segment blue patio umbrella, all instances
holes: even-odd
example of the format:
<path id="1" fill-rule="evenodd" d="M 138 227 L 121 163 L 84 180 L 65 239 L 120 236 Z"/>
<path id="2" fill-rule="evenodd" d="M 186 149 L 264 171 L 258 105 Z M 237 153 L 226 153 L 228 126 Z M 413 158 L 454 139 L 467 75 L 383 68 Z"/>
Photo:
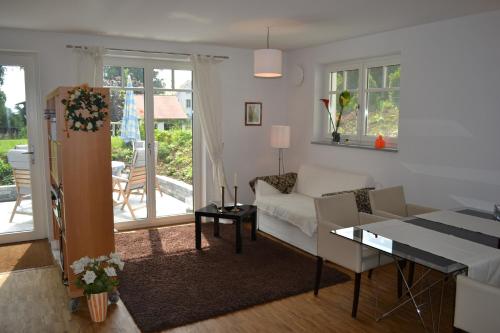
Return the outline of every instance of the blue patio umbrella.
<path id="1" fill-rule="evenodd" d="M 126 142 L 131 142 L 140 140 L 139 121 L 138 119 L 136 105 L 133 90 L 127 90 L 126 93 L 123 112 L 120 137 Z M 127 88 L 133 88 L 132 82 L 130 74 L 127 79 Z"/>

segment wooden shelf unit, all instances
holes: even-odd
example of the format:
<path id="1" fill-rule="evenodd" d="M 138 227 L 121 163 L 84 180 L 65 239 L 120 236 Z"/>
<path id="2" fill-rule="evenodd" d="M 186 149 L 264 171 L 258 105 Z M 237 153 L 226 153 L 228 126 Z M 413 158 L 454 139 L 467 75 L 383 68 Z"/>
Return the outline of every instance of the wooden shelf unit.
<path id="1" fill-rule="evenodd" d="M 61 101 L 68 98 L 68 91 L 74 87 L 58 87 L 46 97 L 46 117 L 47 121 L 50 180 L 52 196 L 52 251 L 56 260 L 61 265 L 63 283 L 67 286 L 70 297 L 75 298 L 81 296 L 83 291 L 75 286 L 75 276 L 70 267 L 73 262 L 85 256 L 95 257 L 106 255 L 115 250 L 114 241 L 111 158 L 110 125 L 110 116 L 106 117 L 104 124 L 97 132 L 72 131 L 67 127 L 65 119 L 65 107 Z M 93 88 L 95 92 L 99 92 L 105 96 L 106 103 L 109 107 L 109 88 Z"/>

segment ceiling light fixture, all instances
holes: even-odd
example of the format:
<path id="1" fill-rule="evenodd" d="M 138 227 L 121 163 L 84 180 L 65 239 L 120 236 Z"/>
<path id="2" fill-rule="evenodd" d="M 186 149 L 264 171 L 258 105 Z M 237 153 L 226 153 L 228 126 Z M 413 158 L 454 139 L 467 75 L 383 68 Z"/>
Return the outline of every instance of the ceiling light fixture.
<path id="1" fill-rule="evenodd" d="M 269 49 L 269 27 L 267 27 L 267 49 L 259 49 L 254 51 L 254 76 L 262 78 L 277 78 L 282 77 L 282 51 L 277 49 Z"/>

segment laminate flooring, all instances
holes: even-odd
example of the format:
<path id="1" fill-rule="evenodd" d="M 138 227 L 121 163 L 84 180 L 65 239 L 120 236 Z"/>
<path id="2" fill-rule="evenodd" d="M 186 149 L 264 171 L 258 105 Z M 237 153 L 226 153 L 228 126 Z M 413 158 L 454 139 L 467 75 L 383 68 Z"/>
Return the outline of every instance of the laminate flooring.
<path id="1" fill-rule="evenodd" d="M 407 304 L 389 317 L 380 321 L 374 319 L 396 302 L 396 270 L 393 264 L 375 269 L 370 280 L 365 272 L 362 278 L 360 299 L 357 319 L 350 318 L 354 280 L 348 282 L 321 289 L 317 298 L 310 292 L 265 304 L 185 326 L 174 328 L 171 332 L 179 333 L 194 332 L 359 332 L 424 332 L 412 304 Z M 117 305 L 109 306 L 107 322 L 101 324 L 92 324 L 84 299 L 78 312 L 70 313 L 67 309 L 68 299 L 65 289 L 60 280 L 60 270 L 55 266 L 0 273 L 0 332 L 139 332 L 126 308 L 121 301 Z M 455 286 L 453 278 L 445 285 L 440 332 L 452 332 Z M 439 310 L 440 288 L 435 288 L 430 294 L 426 293 L 419 299 L 427 325 L 431 326 L 431 307 L 436 318 Z M 423 272 L 423 268 L 417 266 L 416 279 Z M 176 305 L 165 303 L 165 311 Z M 336 266 L 337 268 L 353 276 L 351 272 Z M 438 278 L 439 274 L 431 274 L 431 278 Z"/>

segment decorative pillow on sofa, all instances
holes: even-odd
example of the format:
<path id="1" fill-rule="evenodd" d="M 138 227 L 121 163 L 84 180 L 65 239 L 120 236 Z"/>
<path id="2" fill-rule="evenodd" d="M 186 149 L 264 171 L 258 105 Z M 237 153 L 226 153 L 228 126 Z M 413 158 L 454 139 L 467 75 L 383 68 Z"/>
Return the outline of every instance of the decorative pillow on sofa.
<path id="1" fill-rule="evenodd" d="M 372 212 L 369 198 L 368 191 L 376 189 L 373 187 L 366 187 L 368 188 L 364 188 L 355 190 L 344 191 L 332 193 L 327 193 L 322 195 L 322 197 L 335 195 L 345 193 L 354 193 L 358 210 L 360 212 L 369 213 L 367 214 L 372 214 Z"/>
<path id="2" fill-rule="evenodd" d="M 297 173 L 291 173 L 287 173 L 280 176 L 276 175 L 256 177 L 249 182 L 249 184 L 253 192 L 255 193 L 255 185 L 258 179 L 264 181 L 274 187 L 282 193 L 287 194 L 291 193 L 295 185 L 297 178 Z"/>

